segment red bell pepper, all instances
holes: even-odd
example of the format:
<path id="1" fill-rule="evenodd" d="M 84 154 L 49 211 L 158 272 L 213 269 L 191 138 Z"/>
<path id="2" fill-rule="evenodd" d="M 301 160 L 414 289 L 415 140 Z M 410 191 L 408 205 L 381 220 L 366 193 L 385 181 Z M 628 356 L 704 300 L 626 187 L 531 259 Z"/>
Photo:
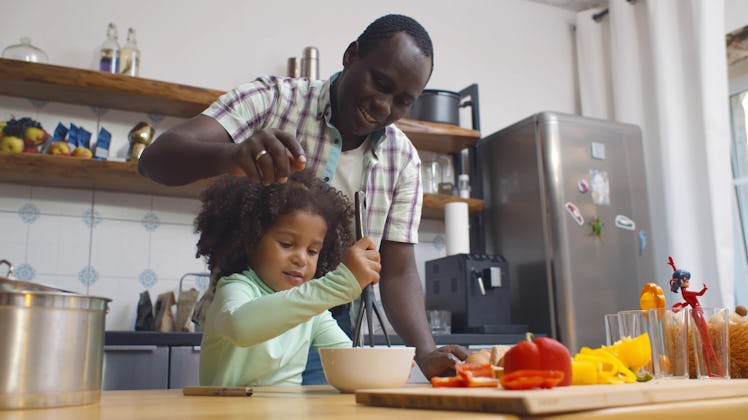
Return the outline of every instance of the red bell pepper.
<path id="1" fill-rule="evenodd" d="M 567 386 L 571 384 L 572 377 L 571 362 L 571 356 L 569 350 L 561 343 L 554 339 L 546 337 L 539 337 L 532 340 L 532 334 L 527 333 L 527 340 L 519 342 L 508 351 L 504 357 L 504 376 L 517 371 L 526 370 L 559 371 L 564 374 L 558 386 Z"/>
<path id="2" fill-rule="evenodd" d="M 560 384 L 564 377 L 564 372 L 553 370 L 533 370 L 527 369 L 515 371 L 509 374 L 504 374 L 500 381 L 503 388 L 511 390 L 524 390 L 538 388 L 551 388 Z"/>
<path id="3" fill-rule="evenodd" d="M 431 383 L 433 387 L 498 387 L 499 382 L 495 377 L 492 365 L 489 363 L 485 364 L 473 363 L 459 363 L 454 366 L 458 375 L 451 377 L 431 377 Z"/>

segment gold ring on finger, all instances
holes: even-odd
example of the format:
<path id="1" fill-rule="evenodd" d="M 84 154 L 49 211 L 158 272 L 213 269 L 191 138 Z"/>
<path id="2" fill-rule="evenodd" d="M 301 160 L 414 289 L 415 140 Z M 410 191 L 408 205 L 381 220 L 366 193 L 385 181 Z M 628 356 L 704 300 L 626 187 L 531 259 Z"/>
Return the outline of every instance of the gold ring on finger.
<path id="1" fill-rule="evenodd" d="M 265 155 L 268 154 L 267 150 L 264 149 L 255 155 L 254 159 L 256 162 Z"/>

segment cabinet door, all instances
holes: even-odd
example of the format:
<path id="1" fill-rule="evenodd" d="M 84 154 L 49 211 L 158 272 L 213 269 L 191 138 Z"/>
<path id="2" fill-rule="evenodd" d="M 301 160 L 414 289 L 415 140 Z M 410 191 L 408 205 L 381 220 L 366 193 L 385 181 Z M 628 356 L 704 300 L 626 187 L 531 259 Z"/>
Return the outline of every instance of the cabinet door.
<path id="1" fill-rule="evenodd" d="M 102 388 L 106 390 L 166 389 L 168 385 L 169 353 L 169 348 L 165 346 L 144 345 L 122 346 L 104 346 L 103 381 Z"/>
<path id="2" fill-rule="evenodd" d="M 174 346 L 170 348 L 170 363 L 169 388 L 174 389 L 179 389 L 185 386 L 195 386 L 199 385 L 199 370 L 200 346 Z"/>

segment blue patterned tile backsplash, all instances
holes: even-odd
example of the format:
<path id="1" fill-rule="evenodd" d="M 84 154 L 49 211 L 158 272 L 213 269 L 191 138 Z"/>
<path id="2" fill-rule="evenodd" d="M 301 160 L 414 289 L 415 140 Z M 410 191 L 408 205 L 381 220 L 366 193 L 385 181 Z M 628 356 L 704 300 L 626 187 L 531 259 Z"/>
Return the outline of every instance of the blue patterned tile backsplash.
<path id="1" fill-rule="evenodd" d="M 145 195 L 0 184 L 0 228 L 7 238 L 0 242 L 0 258 L 9 259 L 14 265 L 14 277 L 20 280 L 37 282 L 76 292 L 111 298 L 110 309 L 106 322 L 107 330 L 132 330 L 139 293 L 149 288 L 152 297 L 169 290 L 177 291 L 179 279 L 186 273 L 203 273 L 207 270 L 204 262 L 194 257 L 196 239 L 192 224 L 199 205 L 198 200 L 155 198 Z"/>
<path id="2" fill-rule="evenodd" d="M 14 185 L 0 183 L 0 229 L 4 234 L 4 240 L 0 242 L 0 258 L 8 259 L 15 265 L 15 278 L 46 284 L 80 293 L 112 299 L 106 321 L 107 330 L 133 330 L 139 294 L 147 288 L 154 302 L 159 294 L 171 291 L 178 295 L 181 277 L 191 274 L 182 285 L 183 290 L 194 288 L 204 293 L 209 284 L 206 265 L 203 260 L 195 258 L 197 237 L 193 227 L 194 218 L 200 208 L 200 200 L 113 192 L 76 190 Z M 427 220 L 422 223 L 421 242 L 414 249 L 422 281 L 424 261 L 445 256 L 442 222 Z"/>

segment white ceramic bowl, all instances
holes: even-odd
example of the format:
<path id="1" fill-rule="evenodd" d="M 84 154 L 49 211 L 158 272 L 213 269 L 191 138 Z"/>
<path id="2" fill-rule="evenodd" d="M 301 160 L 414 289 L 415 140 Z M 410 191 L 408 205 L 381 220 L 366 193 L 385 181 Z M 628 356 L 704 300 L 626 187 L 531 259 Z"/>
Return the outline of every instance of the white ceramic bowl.
<path id="1" fill-rule="evenodd" d="M 325 376 L 329 384 L 344 393 L 352 393 L 359 389 L 386 388 L 395 388 L 403 386 L 407 381 L 409 377 L 416 348 L 410 347 L 355 347 L 353 348 L 325 348 L 319 349 L 320 356 Z"/>

